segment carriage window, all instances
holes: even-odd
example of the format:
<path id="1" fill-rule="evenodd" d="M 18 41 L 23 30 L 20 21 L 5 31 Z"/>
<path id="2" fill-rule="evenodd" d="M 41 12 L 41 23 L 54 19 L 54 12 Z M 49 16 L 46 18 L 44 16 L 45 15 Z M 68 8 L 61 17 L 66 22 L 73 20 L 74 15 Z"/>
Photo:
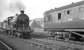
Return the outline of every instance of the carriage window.
<path id="1" fill-rule="evenodd" d="M 61 18 L 61 13 L 58 13 L 58 20 L 62 19 Z"/>
<path id="2" fill-rule="evenodd" d="M 79 11 L 82 12 L 84 12 L 84 7 L 79 7 Z"/>
<path id="3" fill-rule="evenodd" d="M 67 12 L 68 16 L 70 14 L 70 10 L 68 10 Z"/>

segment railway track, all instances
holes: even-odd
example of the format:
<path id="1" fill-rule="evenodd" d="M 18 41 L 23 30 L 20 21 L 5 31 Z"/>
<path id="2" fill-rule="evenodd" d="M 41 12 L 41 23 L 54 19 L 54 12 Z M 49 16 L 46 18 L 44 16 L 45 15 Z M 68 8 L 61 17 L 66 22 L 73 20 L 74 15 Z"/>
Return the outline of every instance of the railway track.
<path id="1" fill-rule="evenodd" d="M 84 45 L 80 45 L 82 44 L 78 45 L 80 44 L 74 44 L 77 42 L 73 42 L 71 43 L 67 41 L 61 41 L 59 40 L 55 41 L 57 40 L 52 41 L 54 40 L 49 40 L 45 38 L 46 39 L 41 39 L 33 38 L 29 40 L 25 39 L 27 40 L 23 39 L 23 40 L 29 43 L 31 47 L 39 48 L 43 50 L 78 50 L 76 49 L 80 50 L 84 50 Z M 10 47 L 9 50 L 12 50 Z M 17 36 L 17 38 L 18 38 L 18 37 Z"/>
<path id="2" fill-rule="evenodd" d="M 1 45 L 0 49 L 3 50 L 14 50 L 10 47 L 5 43 L 1 41 L 0 42 L 0 47 Z"/>
<path id="3" fill-rule="evenodd" d="M 52 41 L 54 40 L 42 39 L 33 38 L 33 39 L 27 41 L 31 44 L 31 47 L 43 48 L 41 49 L 46 50 L 64 50 L 62 49 L 67 50 L 78 50 L 76 49 L 80 50 L 84 50 L 84 43 L 73 41 L 69 41 L 57 40 Z M 8 46 L 9 50 L 13 50 L 9 47 Z"/>
<path id="4" fill-rule="evenodd" d="M 55 49 L 60 50 L 84 50 L 84 45 L 81 45 L 84 44 L 84 43 L 71 41 L 60 41 L 58 40 L 56 41 L 44 39 L 37 39 L 33 38 L 30 42 L 32 47 L 43 48 L 44 50 L 48 50 L 46 49 L 51 50 L 57 50 Z M 80 43 L 81 43 L 82 44 L 80 44 Z"/>
<path id="5" fill-rule="evenodd" d="M 45 39 L 39 38 L 41 39 L 36 38 L 32 38 L 32 39 L 27 41 L 27 39 L 25 40 L 31 44 L 30 46 L 33 47 L 42 48 L 44 50 L 84 50 L 84 42 L 69 41 L 59 40 L 51 40 L 44 38 Z"/>

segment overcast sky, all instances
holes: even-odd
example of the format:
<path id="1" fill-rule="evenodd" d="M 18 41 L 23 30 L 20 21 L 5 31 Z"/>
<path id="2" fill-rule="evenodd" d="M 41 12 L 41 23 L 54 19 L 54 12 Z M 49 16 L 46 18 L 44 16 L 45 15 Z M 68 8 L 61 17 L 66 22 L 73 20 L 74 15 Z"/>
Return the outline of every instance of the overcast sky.
<path id="1" fill-rule="evenodd" d="M 21 9 L 25 9 L 25 12 L 28 16 L 29 14 L 30 19 L 41 18 L 43 18 L 43 14 L 45 11 L 59 7 L 70 4 L 73 2 L 77 2 L 82 0 L 0 0 L 0 21 L 3 21 L 4 19 L 8 19 L 6 18 L 12 15 L 14 15 L 20 11 L 17 10 Z"/>
<path id="2" fill-rule="evenodd" d="M 30 19 L 38 18 L 42 18 L 43 17 L 43 13 L 47 10 L 57 8 L 55 7 L 59 7 L 70 4 L 73 2 L 78 2 L 82 0 L 22 0 L 26 7 L 26 11 L 27 9 L 26 13 L 29 14 Z"/>

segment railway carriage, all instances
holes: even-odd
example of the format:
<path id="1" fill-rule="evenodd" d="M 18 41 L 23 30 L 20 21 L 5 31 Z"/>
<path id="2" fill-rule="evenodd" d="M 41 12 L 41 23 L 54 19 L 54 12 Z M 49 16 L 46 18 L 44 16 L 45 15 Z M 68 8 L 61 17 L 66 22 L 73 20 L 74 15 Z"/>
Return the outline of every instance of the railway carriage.
<path id="1" fill-rule="evenodd" d="M 83 37 L 84 39 L 84 1 L 79 1 L 81 2 L 73 3 L 72 4 L 57 8 L 53 9 L 50 10 L 45 12 L 44 15 L 44 30 L 47 31 L 53 35 L 58 33 L 62 33 L 63 35 L 64 40 L 66 38 L 66 34 L 68 34 L 68 38 L 66 39 L 72 39 L 72 36 L 77 37 L 74 39 L 79 40 L 77 39 L 81 40 L 80 39 L 84 40 Z"/>

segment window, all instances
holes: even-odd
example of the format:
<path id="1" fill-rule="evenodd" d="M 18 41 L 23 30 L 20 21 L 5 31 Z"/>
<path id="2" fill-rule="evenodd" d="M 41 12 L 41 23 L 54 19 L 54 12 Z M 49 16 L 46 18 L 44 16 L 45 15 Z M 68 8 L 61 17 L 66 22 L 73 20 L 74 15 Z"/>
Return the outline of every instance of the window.
<path id="1" fill-rule="evenodd" d="M 68 16 L 70 14 L 70 10 L 68 10 L 67 12 Z"/>
<path id="2" fill-rule="evenodd" d="M 58 13 L 58 20 L 62 19 L 61 18 L 61 13 Z"/>
<path id="3" fill-rule="evenodd" d="M 79 7 L 79 11 L 82 12 L 84 12 L 84 7 Z"/>

